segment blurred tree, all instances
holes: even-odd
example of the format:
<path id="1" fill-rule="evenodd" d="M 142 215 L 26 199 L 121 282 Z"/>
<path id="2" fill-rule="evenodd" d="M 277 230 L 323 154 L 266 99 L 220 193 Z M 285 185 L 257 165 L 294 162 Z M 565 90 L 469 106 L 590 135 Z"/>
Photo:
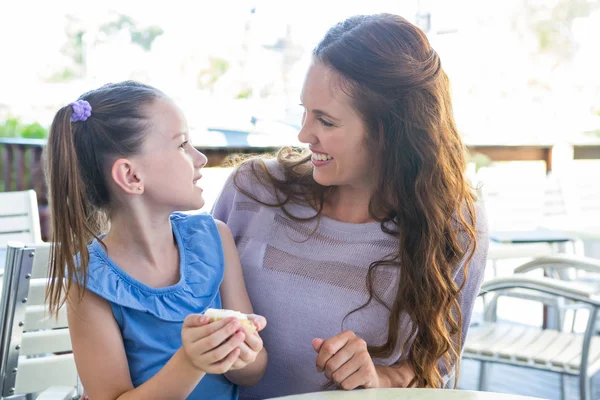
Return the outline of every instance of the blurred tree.
<path id="1" fill-rule="evenodd" d="M 66 82 L 82 75 L 85 69 L 84 50 L 84 44 L 83 39 L 85 32 L 82 21 L 71 15 L 66 15 L 65 31 L 67 39 L 61 49 L 61 53 L 66 56 L 70 63 L 59 70 L 53 73 L 46 79 L 50 82 Z"/>
<path id="2" fill-rule="evenodd" d="M 21 137 L 31 139 L 43 139 L 47 138 L 48 134 L 48 130 L 39 123 L 35 122 L 26 126 L 21 130 L 20 135 Z"/>
<path id="3" fill-rule="evenodd" d="M 18 118 L 7 118 L 0 126 L 0 137 L 8 137 L 10 138 L 18 136 L 20 125 Z"/>
<path id="4" fill-rule="evenodd" d="M 198 73 L 197 82 L 197 87 L 200 89 L 207 89 L 212 90 L 214 87 L 214 85 L 220 77 L 224 75 L 229 69 L 230 65 L 228 61 L 222 58 L 218 58 L 210 57 L 208 60 L 209 66 Z"/>
<path id="5" fill-rule="evenodd" d="M 525 11 L 524 15 L 527 28 L 534 33 L 537 41 L 539 53 L 554 56 L 556 64 L 570 61 L 577 50 L 577 44 L 574 38 L 573 29 L 573 23 L 578 18 L 588 17 L 595 11 L 600 9 L 600 0 L 560 0 L 552 2 L 542 2 L 534 0 L 524 0 L 523 2 Z"/>
<path id="6" fill-rule="evenodd" d="M 85 30 L 82 25 L 82 21 L 77 18 L 67 14 L 67 22 L 65 28 L 67 36 L 67 41 L 61 50 L 63 54 L 69 57 L 75 65 L 82 68 L 84 64 L 83 37 Z"/>
<path id="7" fill-rule="evenodd" d="M 155 39 L 165 32 L 159 27 L 154 25 L 144 28 L 139 28 L 134 20 L 129 16 L 120 14 L 116 20 L 107 23 L 101 26 L 99 30 L 109 36 L 113 36 L 119 33 L 123 30 L 129 30 L 131 41 L 141 47 L 146 51 L 150 51 L 153 43 Z"/>
<path id="8" fill-rule="evenodd" d="M 303 57 L 305 50 L 301 45 L 294 40 L 293 30 L 291 25 L 287 23 L 285 36 L 278 39 L 274 45 L 264 47 L 268 49 L 282 54 L 281 76 L 283 84 L 283 89 L 284 93 L 289 93 L 291 89 L 291 73 L 295 66 Z"/>

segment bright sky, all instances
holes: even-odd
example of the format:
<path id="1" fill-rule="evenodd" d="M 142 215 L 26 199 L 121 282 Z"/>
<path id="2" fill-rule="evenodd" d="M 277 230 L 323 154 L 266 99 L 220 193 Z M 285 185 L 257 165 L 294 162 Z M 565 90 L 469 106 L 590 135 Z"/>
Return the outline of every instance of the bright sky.
<path id="1" fill-rule="evenodd" d="M 87 2 L 71 0 L 40 1 L 34 0 L 4 1 L 1 9 L 3 20 L 0 26 L 0 104 L 10 104 L 16 114 L 31 115 L 31 103 L 48 104 L 47 115 L 51 114 L 55 104 L 67 101 L 89 88 L 90 81 L 66 85 L 59 90 L 40 86 L 40 79 L 66 63 L 60 51 L 66 40 L 65 29 L 67 14 L 78 18 L 87 31 L 114 19 L 116 13 L 130 16 L 140 25 L 159 25 L 166 33 L 156 40 L 151 54 L 123 45 L 121 51 L 97 49 L 90 57 L 88 74 L 97 80 L 94 84 L 126 79 L 132 70 L 145 70 L 153 83 L 171 95 L 179 96 L 190 119 L 199 118 L 198 100 L 191 95 L 196 71 L 182 71 L 181 66 L 188 54 L 200 55 L 233 54 L 244 40 L 255 54 L 251 80 L 257 85 L 277 74 L 277 59 L 262 59 L 261 45 L 271 44 L 285 33 L 286 23 L 291 26 L 295 38 L 310 50 L 331 25 L 351 15 L 384 12 L 396 13 L 414 21 L 418 10 L 433 11 L 431 42 L 440 55 L 452 83 L 456 114 L 459 126 L 469 138 L 512 136 L 514 141 L 522 140 L 524 133 L 536 142 L 554 140 L 549 130 L 561 134 L 576 121 L 583 121 L 584 107 L 600 97 L 596 89 L 574 91 L 574 80 L 581 87 L 600 88 L 586 83 L 591 79 L 598 81 L 597 40 L 600 35 L 600 13 L 575 25 L 576 38 L 581 45 L 577 70 L 553 70 L 529 61 L 527 54 L 533 44 L 512 34 L 510 22 L 523 0 L 351 0 L 347 1 L 327 0 L 233 0 L 152 2 L 137 0 L 107 0 Z M 552 81 L 553 91 L 560 94 L 553 100 L 545 97 L 539 104 L 532 103 L 525 89 L 531 76 Z M 309 59 L 307 54 L 292 73 L 291 92 L 299 92 Z M 252 37 L 244 38 L 244 26 L 251 19 Z M 210 101 L 217 109 L 222 109 L 216 93 Z M 187 61 L 192 69 L 202 61 Z M 535 0 L 547 5 L 558 0 Z M 454 31 L 444 35 L 435 35 L 440 31 Z M 265 104 L 265 108 L 275 109 L 273 105 Z M 249 13 L 254 6 L 256 14 Z"/>

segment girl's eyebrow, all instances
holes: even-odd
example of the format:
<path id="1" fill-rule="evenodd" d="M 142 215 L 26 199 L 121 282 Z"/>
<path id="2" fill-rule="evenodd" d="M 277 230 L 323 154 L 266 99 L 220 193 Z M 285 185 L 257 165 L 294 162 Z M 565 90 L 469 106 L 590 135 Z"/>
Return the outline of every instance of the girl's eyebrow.
<path id="1" fill-rule="evenodd" d="M 174 140 L 180 138 L 182 136 L 186 137 L 187 136 L 187 132 L 179 132 L 175 134 L 171 140 Z"/>

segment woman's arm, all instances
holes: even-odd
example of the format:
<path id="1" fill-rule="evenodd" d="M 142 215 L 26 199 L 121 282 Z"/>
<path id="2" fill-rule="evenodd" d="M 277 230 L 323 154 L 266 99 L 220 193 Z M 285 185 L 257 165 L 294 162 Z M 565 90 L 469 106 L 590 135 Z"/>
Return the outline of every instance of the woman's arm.
<path id="1" fill-rule="evenodd" d="M 383 366 L 375 365 L 368 351 L 366 342 L 351 331 L 346 331 L 326 340 L 319 338 L 314 339 L 312 345 L 317 354 L 316 363 L 317 370 L 324 373 L 329 380 L 345 390 L 353 390 L 359 388 L 406 388 L 414 377 L 414 371 L 406 361 L 401 361 L 391 366 Z"/>
<path id="2" fill-rule="evenodd" d="M 181 348 L 154 377 L 138 387 L 134 389 L 131 379 L 121 334 L 108 301 L 85 289 L 83 297 L 79 302 L 80 286 L 74 284 L 75 288 L 70 293 L 68 305 L 68 322 L 76 366 L 87 395 L 93 400 L 116 399 L 184 399 L 192 392 L 205 373 L 192 365 Z"/>
<path id="3" fill-rule="evenodd" d="M 401 361 L 392 366 L 375 366 L 376 371 L 379 378 L 379 387 L 384 388 L 407 388 L 415 375 L 414 372 L 407 361 Z"/>
<path id="4" fill-rule="evenodd" d="M 228 227 L 222 221 L 216 221 L 221 237 L 225 259 L 225 268 L 224 279 L 220 289 L 223 307 L 249 314 L 254 312 L 245 285 L 239 258 L 233 237 Z M 246 345 L 241 347 L 240 360 L 248 362 L 243 368 L 229 371 L 225 375 L 231 382 L 244 386 L 251 386 L 259 382 L 264 374 L 267 362 L 267 354 L 258 333 L 251 333 L 246 331 Z M 254 320 L 258 331 L 262 330 L 266 325 L 266 319 L 257 316 Z"/>

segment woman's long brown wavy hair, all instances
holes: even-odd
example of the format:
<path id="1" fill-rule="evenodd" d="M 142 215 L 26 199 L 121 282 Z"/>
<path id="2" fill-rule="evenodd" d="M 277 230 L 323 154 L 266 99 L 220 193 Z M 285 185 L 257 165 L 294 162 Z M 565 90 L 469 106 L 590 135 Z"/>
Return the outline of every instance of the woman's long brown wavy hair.
<path id="1" fill-rule="evenodd" d="M 110 170 L 110 162 L 116 157 L 127 157 L 139 152 L 149 116 L 145 107 L 164 94 L 155 88 L 131 81 L 107 85 L 84 94 L 78 99 L 88 101 L 92 109 L 88 120 L 71 122 L 73 108 L 69 105 L 61 108 L 55 116 L 50 129 L 46 151 L 46 177 L 49 190 L 49 200 L 51 219 L 51 250 L 48 287 L 46 293 L 46 300 L 52 315 L 57 315 L 75 281 L 84 287 L 87 282 L 88 246 L 93 239 L 106 232 L 109 208 L 111 200 L 106 177 Z"/>
<path id="2" fill-rule="evenodd" d="M 382 345 L 368 347 L 372 358 L 389 358 L 397 347 L 402 315 L 409 316 L 411 323 L 410 337 L 403 345 L 403 353 L 416 375 L 409 386 L 426 387 L 440 387 L 443 383 L 442 374 L 458 366 L 462 344 L 462 318 L 459 299 L 476 246 L 476 232 L 475 197 L 465 177 L 466 152 L 453 118 L 448 78 L 442 69 L 440 60 L 422 31 L 401 17 L 388 14 L 355 16 L 331 28 L 314 50 L 313 59 L 337 72 L 342 79 L 342 89 L 352 98 L 354 107 L 362 117 L 368 132 L 367 146 L 377 154 L 375 169 L 376 188 L 370 200 L 369 210 L 372 217 L 381 222 L 381 229 L 397 239 L 397 251 L 384 259 L 374 261 L 370 266 L 366 282 L 370 299 L 361 309 L 375 299 L 385 305 L 374 291 L 374 278 L 379 266 L 396 266 L 402 270 L 393 305 L 386 305 L 389 311 L 387 341 Z M 281 180 L 269 172 L 263 162 L 255 160 L 249 162 L 250 169 L 259 180 L 273 188 L 278 195 L 278 204 L 265 204 L 280 207 L 290 217 L 295 218 L 284 207 L 291 203 L 308 203 L 316 208 L 315 220 L 319 216 L 325 202 L 336 187 L 325 188 L 314 181 L 309 155 L 283 149 L 277 157 L 285 175 Z M 464 262 L 463 283 L 459 288 L 453 277 Z M 237 183 L 237 172 L 233 180 L 240 191 L 252 196 Z"/>

